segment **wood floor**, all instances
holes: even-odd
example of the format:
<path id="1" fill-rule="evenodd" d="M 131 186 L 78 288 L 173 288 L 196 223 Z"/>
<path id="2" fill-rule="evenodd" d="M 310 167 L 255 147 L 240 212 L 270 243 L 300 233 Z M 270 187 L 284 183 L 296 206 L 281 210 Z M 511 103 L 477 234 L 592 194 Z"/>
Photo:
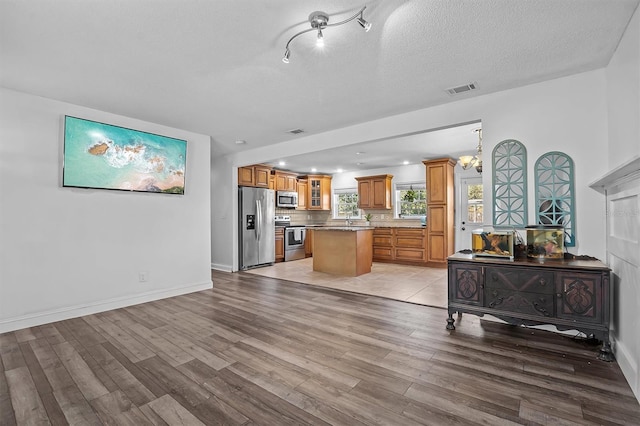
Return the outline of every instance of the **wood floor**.
<path id="1" fill-rule="evenodd" d="M 250 424 L 254 425 L 309 424 L 464 425 L 468 424 L 503 425 L 512 424 L 543 425 L 640 424 L 640 408 L 616 363 L 597 361 L 597 345 L 547 332 L 482 321 L 471 315 L 463 315 L 452 333 L 445 330 L 446 310 L 309 286 L 250 274 L 213 272 L 214 289 L 0 335 L 0 423 L 4 425 L 23 424 L 187 424 Z"/>

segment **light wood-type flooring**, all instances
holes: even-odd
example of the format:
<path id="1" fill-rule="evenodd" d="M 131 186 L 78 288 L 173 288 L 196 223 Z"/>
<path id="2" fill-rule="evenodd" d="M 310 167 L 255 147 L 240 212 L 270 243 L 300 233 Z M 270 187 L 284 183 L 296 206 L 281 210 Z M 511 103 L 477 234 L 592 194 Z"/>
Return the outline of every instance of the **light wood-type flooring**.
<path id="1" fill-rule="evenodd" d="M 597 345 L 553 333 L 487 322 L 465 313 L 456 323 L 456 331 L 447 332 L 444 309 L 295 283 L 251 274 L 213 272 L 213 289 L 7 333 L 0 335 L 0 421 L 2 425 L 29 424 L 199 425 L 203 424 L 286 425 L 326 424 L 343 425 L 514 425 L 553 425 L 639 424 L 640 408 L 617 364 L 597 361 Z"/>
<path id="2" fill-rule="evenodd" d="M 430 306 L 446 308 L 447 304 L 447 268 L 434 268 L 377 262 L 373 262 L 371 272 L 357 277 L 349 277 L 339 276 L 313 270 L 313 257 L 299 260 L 277 263 L 273 265 L 249 270 L 248 273 L 293 281 L 363 294 L 372 295 Z"/>

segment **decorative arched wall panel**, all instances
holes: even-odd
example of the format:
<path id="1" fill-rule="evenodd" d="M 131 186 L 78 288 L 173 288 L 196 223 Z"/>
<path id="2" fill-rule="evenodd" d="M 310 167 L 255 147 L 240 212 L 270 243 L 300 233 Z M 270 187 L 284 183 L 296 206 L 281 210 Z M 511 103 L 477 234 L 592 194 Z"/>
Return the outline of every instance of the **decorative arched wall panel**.
<path id="1" fill-rule="evenodd" d="M 565 237 L 564 246 L 569 247 L 576 246 L 575 223 L 575 202 L 574 165 L 572 159 L 567 155 L 561 152 L 554 151 L 542 155 L 535 163 L 535 182 L 537 223 L 545 225 L 558 225 L 564 227 Z"/>
<path id="2" fill-rule="evenodd" d="M 527 225 L 527 152 L 525 146 L 517 140 L 510 139 L 497 143 L 492 152 L 492 158 L 493 170 L 492 175 L 493 197 L 493 225 L 518 226 L 523 227 Z"/>

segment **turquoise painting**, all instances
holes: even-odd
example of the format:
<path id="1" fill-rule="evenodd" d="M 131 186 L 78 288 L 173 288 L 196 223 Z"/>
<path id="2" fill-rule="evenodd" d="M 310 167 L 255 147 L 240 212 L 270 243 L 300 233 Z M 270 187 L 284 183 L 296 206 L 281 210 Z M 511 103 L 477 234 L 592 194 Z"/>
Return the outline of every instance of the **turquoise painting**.
<path id="1" fill-rule="evenodd" d="M 177 194 L 184 194 L 185 185 L 186 151 L 187 141 L 69 116 L 65 116 L 63 186 L 74 187 Z"/>

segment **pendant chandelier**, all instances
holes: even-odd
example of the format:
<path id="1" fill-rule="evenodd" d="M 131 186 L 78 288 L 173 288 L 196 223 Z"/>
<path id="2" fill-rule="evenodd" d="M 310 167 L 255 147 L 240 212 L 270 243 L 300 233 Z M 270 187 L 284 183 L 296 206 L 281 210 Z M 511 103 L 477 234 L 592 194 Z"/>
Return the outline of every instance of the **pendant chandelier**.
<path id="1" fill-rule="evenodd" d="M 474 166 L 478 173 L 482 173 L 482 129 L 478 128 L 473 130 L 473 131 L 478 133 L 478 141 L 477 152 L 475 156 L 469 155 L 459 157 L 459 162 L 464 171 Z"/>

